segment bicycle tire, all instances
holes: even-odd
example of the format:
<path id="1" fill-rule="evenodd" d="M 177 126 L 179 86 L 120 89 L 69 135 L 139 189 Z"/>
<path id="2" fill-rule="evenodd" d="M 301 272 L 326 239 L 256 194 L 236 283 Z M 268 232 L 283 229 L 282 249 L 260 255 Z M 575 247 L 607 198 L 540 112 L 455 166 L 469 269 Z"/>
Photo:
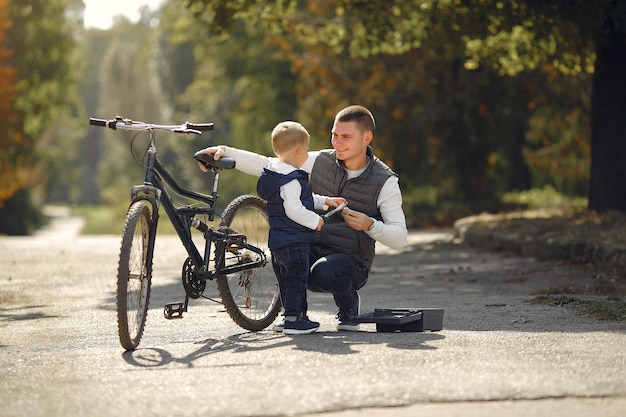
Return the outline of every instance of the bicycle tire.
<path id="1" fill-rule="evenodd" d="M 128 210 L 123 233 L 118 267 L 116 300 L 119 338 L 123 348 L 127 350 L 133 350 L 138 346 L 143 334 L 148 310 L 151 286 L 152 255 L 148 249 L 150 238 L 150 210 L 144 201 L 139 201 L 132 204 Z"/>
<path id="2" fill-rule="evenodd" d="M 269 222 L 266 212 L 266 202 L 257 196 L 249 195 L 242 195 L 233 200 L 225 209 L 219 226 L 226 226 L 238 233 L 245 234 L 248 243 L 262 249 L 268 262 L 263 266 L 255 269 L 217 277 L 217 286 L 224 305 L 231 318 L 240 326 L 246 330 L 255 331 L 263 330 L 271 324 L 280 312 L 281 306 L 278 282 L 271 264 L 271 256 L 268 245 L 269 229 Z M 238 260 L 252 256 L 254 260 L 259 255 L 251 251 L 237 254 Z"/>

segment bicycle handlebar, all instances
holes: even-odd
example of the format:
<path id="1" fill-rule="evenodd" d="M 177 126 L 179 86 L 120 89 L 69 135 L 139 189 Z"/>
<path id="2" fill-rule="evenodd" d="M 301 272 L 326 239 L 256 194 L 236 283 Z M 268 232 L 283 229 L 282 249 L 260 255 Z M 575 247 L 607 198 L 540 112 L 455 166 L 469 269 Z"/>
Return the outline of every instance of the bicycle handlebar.
<path id="1" fill-rule="evenodd" d="M 200 131 L 210 131 L 214 129 L 214 124 L 212 123 L 199 123 L 201 124 L 186 122 L 186 124 L 188 128 Z"/>
<path id="2" fill-rule="evenodd" d="M 203 131 L 210 131 L 214 129 L 214 123 L 192 123 L 188 122 L 178 125 L 168 125 L 150 124 L 133 120 L 126 118 L 119 117 L 109 120 L 104 119 L 90 118 L 88 123 L 93 126 L 106 127 L 114 130 L 118 129 L 129 130 L 166 130 L 178 133 L 191 133 L 201 135 Z"/>
<path id="3" fill-rule="evenodd" d="M 115 120 L 108 120 L 102 119 L 90 118 L 89 120 L 89 124 L 93 126 L 108 127 L 115 130 L 117 121 Z"/>

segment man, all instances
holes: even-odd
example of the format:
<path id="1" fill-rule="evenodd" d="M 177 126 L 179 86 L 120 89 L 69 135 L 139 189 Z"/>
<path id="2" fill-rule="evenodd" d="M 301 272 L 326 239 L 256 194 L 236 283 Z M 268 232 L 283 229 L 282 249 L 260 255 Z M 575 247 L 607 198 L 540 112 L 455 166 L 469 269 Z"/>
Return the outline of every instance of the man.
<path id="1" fill-rule="evenodd" d="M 302 167 L 310 176 L 312 191 L 317 194 L 343 197 L 349 204 L 340 214 L 329 217 L 311 247 L 311 268 L 308 281 L 308 289 L 315 292 L 332 293 L 338 309 L 338 330 L 358 330 L 359 325 L 350 318 L 360 314 L 360 298 L 357 291 L 366 284 L 374 256 L 376 241 L 393 248 L 402 248 L 406 243 L 407 232 L 405 218 L 402 208 L 402 198 L 397 175 L 373 154 L 370 144 L 374 137 L 375 121 L 370 111 L 363 106 L 353 105 L 345 108 L 336 115 L 331 133 L 332 149 L 310 152 L 307 160 Z M 203 151 L 214 155 L 215 159 L 225 156 L 235 159 L 239 170 L 257 176 L 261 175 L 263 168 L 270 162 L 270 158 L 246 151 L 224 146 L 208 147 Z M 280 330 L 280 324 L 273 329 Z"/>

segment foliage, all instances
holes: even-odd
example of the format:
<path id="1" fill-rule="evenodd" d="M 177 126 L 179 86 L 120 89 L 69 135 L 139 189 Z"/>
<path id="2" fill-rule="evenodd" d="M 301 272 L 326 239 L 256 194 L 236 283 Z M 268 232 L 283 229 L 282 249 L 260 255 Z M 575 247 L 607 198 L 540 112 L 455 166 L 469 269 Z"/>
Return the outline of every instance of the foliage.
<path id="1" fill-rule="evenodd" d="M 586 198 L 577 197 L 570 197 L 556 191 L 554 187 L 550 186 L 546 186 L 541 188 L 535 188 L 520 192 L 511 192 L 505 193 L 502 197 L 502 202 L 507 205 L 527 209 L 553 208 L 564 209 L 583 209 L 587 204 Z"/>
<path id="2" fill-rule="evenodd" d="M 21 188 L 9 199 L 0 208 L 0 235 L 4 234 L 11 235 L 27 235 L 32 233 L 40 226 L 44 224 L 45 220 L 38 206 L 34 205 L 30 189 L 26 188 Z"/>
<path id="3" fill-rule="evenodd" d="M 35 201 L 42 201 L 50 182 L 49 169 L 67 155 L 54 154 L 59 134 L 66 134 L 64 140 L 75 143 L 78 134 L 68 129 L 53 129 L 52 125 L 77 113 L 80 103 L 73 89 L 77 81 L 78 62 L 74 54 L 75 48 L 74 30 L 77 22 L 68 11 L 68 5 L 77 6 L 77 0 L 10 0 L 0 2 L 0 66 L 2 85 L 1 116 L 4 130 L 0 135 L 0 145 L 2 152 L 0 159 L 1 186 L 0 205 L 6 204 L 16 211 L 9 214 L 16 228 L 23 231 L 30 230 L 36 216 L 30 214 L 31 209 L 38 210 Z M 75 105 L 71 109 L 67 105 L 71 102 Z"/>
<path id="4" fill-rule="evenodd" d="M 373 145 L 377 153 L 401 175 L 405 188 L 422 187 L 438 183 L 440 202 L 447 199 L 465 202 L 475 210 L 489 209 L 500 192 L 560 181 L 562 176 L 541 174 L 547 165 L 552 168 L 555 158 L 541 154 L 542 148 L 579 149 L 572 161 L 577 167 L 567 172 L 568 182 L 559 184 L 584 193 L 588 173 L 589 145 L 575 131 L 583 131 L 584 117 L 568 121 L 571 128 L 566 136 L 550 128 L 572 114 L 585 114 L 590 101 L 578 98 L 566 111 L 561 106 L 581 89 L 568 90 L 574 85 L 579 87 L 590 84 L 584 72 L 555 76 L 556 67 L 551 65 L 518 74 L 519 62 L 490 62 L 491 57 L 473 41 L 471 54 L 467 45 L 488 27 L 503 36 L 515 13 L 502 9 L 500 19 L 482 16 L 489 2 L 401 2 L 335 1 L 307 2 L 304 9 L 287 2 L 276 5 L 252 1 L 236 3 L 198 0 L 188 2 L 213 32 L 224 33 L 237 19 L 261 23 L 272 36 L 271 41 L 291 63 L 297 76 L 298 118 L 317 136 L 312 146 L 327 147 L 330 122 L 337 109 L 355 102 L 364 103 L 374 111 L 379 129 Z M 560 101 L 556 108 L 547 97 L 557 97 Z M 561 90 L 551 91 L 556 78 Z M 526 135 L 530 130 L 533 140 L 527 144 Z M 479 50 L 483 55 L 480 62 L 475 55 Z M 232 19 L 224 18 L 224 13 L 232 13 Z M 513 49 L 514 39 L 507 42 Z"/>
<path id="5" fill-rule="evenodd" d="M 622 152 L 610 152 L 616 147 L 626 147 L 615 136 L 622 137 L 626 130 L 617 109 L 623 111 L 625 91 L 618 79 L 626 68 L 621 51 L 626 32 L 626 3 L 607 0 L 540 1 L 536 0 L 505 2 L 498 0 L 448 0 L 378 1 L 358 0 L 300 2 L 287 0 L 274 3 L 260 1 L 186 0 L 187 5 L 198 18 L 207 24 L 211 34 L 228 35 L 227 31 L 239 20 L 262 26 L 266 32 L 289 39 L 281 44 L 297 44 L 295 66 L 303 69 L 302 62 L 311 62 L 307 55 L 327 48 L 339 61 L 351 64 L 361 58 L 383 55 L 406 55 L 419 50 L 422 60 L 437 56 L 448 75 L 441 86 L 459 87 L 459 80 L 472 78 L 466 72 L 481 71 L 493 83 L 509 85 L 501 103 L 494 99 L 489 103 L 479 102 L 474 106 L 451 90 L 447 91 L 447 108 L 451 109 L 449 117 L 431 125 L 437 132 L 448 129 L 450 137 L 442 143 L 457 145 L 474 137 L 481 138 L 473 145 L 466 144 L 451 150 L 452 154 L 475 160 L 465 168 L 466 160 L 451 160 L 452 165 L 460 166 L 460 184 L 452 188 L 464 198 L 482 199 L 490 169 L 485 169 L 485 160 L 492 166 L 503 160 L 511 161 L 510 169 L 523 187 L 531 181 L 525 180 L 521 152 L 539 172 L 545 168 L 545 155 L 537 155 L 537 141 L 525 150 L 525 132 L 529 127 L 535 104 L 529 94 L 534 81 L 525 74 L 538 74 L 548 80 L 557 77 L 568 80 L 562 84 L 589 84 L 588 74 L 595 72 L 594 92 L 596 107 L 592 112 L 590 135 L 594 138 L 596 152 L 592 152 L 583 136 L 570 133 L 556 148 L 574 150 L 576 155 L 567 168 L 567 174 L 576 179 L 565 185 L 581 191 L 586 187 L 580 184 L 589 174 L 582 158 L 592 155 L 590 205 L 599 209 L 626 208 L 626 191 L 613 192 L 624 179 Z M 517 112 L 518 116 L 508 122 L 513 128 L 507 140 L 511 144 L 504 153 L 483 140 L 504 129 L 491 129 L 490 120 L 504 120 L 496 113 L 499 109 Z M 587 101 L 577 108 L 566 110 L 561 117 L 571 118 L 586 112 Z M 523 76 L 528 81 L 496 81 L 492 74 L 499 76 Z M 524 94 L 518 106 L 511 106 L 514 91 Z M 600 111 L 599 106 L 609 102 L 616 111 Z M 550 175 L 538 175 L 543 181 L 551 181 Z M 569 123 L 573 130 L 583 122 Z M 501 92 L 482 89 L 485 94 Z M 475 114 L 485 108 L 489 114 Z M 598 51 L 604 51 L 594 63 Z M 617 95 L 608 93 L 616 88 Z M 470 137 L 463 138 L 465 130 Z M 543 117 L 550 113 L 544 109 Z"/>
<path id="6" fill-rule="evenodd" d="M 293 118 L 295 102 L 290 64 L 278 59 L 257 32 L 249 32 L 240 24 L 239 36 L 221 41 L 204 38 L 204 26 L 195 20 L 174 2 L 167 2 L 162 9 L 135 24 L 120 18 L 109 31 L 87 30 L 80 41 L 88 66 L 87 84 L 81 90 L 91 117 L 110 118 L 118 115 L 154 123 L 179 123 L 186 120 L 198 122 L 215 122 L 216 129 L 199 137 L 158 133 L 159 158 L 182 185 L 199 190 L 210 190 L 211 176 L 201 172 L 191 157 L 197 150 L 212 144 L 226 143 L 263 152 L 271 151 L 268 134 L 278 121 Z M 130 186 L 143 180 L 142 167 L 136 163 L 129 151 L 133 135 L 127 132 L 90 128 L 81 151 L 84 157 L 80 163 L 85 174 L 79 179 L 79 203 L 103 203 L 115 208 L 127 202 Z M 255 179 L 235 171 L 222 174 L 220 206 L 225 206 L 231 198 L 244 192 L 254 192 Z M 145 151 L 147 135 L 141 134 L 134 139 L 134 152 L 140 163 Z M 158 17 L 160 25 L 153 25 L 153 17 Z"/>
<path id="7" fill-rule="evenodd" d="M 197 138 L 160 134 L 159 155 L 182 183 L 198 189 L 209 189 L 210 177 L 200 173 L 190 156 L 201 147 L 223 143 L 270 155 L 269 132 L 278 121 L 297 118 L 312 132 L 312 148 L 328 147 L 329 130 L 336 110 L 355 101 L 372 108 L 378 122 L 374 151 L 400 174 L 408 219 L 423 226 L 427 217 L 442 225 L 451 217 L 477 211 L 498 209 L 498 197 L 512 190 L 525 190 L 550 185 L 564 195 L 584 195 L 589 189 L 591 75 L 595 55 L 593 34 L 602 30 L 602 13 L 609 14 L 617 26 L 622 7 L 609 0 L 593 2 L 574 0 L 562 6 L 556 1 L 438 0 L 339 1 L 171 0 L 153 15 L 146 12 L 137 25 L 120 18 L 110 31 L 76 30 L 73 39 L 80 44 L 84 67 L 77 65 L 71 43 L 57 42 L 68 73 L 53 75 L 60 85 L 48 91 L 66 93 L 63 100 L 54 97 L 49 101 L 51 114 L 65 123 L 50 125 L 45 111 L 29 118 L 28 126 L 47 126 L 34 137 L 23 135 L 17 158 L 11 157 L 11 175 L 43 184 L 48 199 L 80 203 L 105 203 L 118 207 L 127 203 L 129 186 L 142 181 L 142 170 L 129 154 L 131 134 L 86 127 L 87 116 L 109 118 L 120 115 L 151 122 L 215 121 L 216 130 Z M 223 173 L 221 205 L 242 192 L 254 192 L 255 179 L 238 172 Z M 3 43 L 0 24 L 0 70 L 12 69 L 16 50 L 9 41 Z M 66 3 L 65 23 L 71 27 L 81 6 L 77 0 L 52 0 L 50 8 Z M 33 80 L 27 97 L 39 97 L 44 87 Z M 85 72 L 78 98 L 72 86 L 79 71 Z M 135 143 L 140 160 L 146 138 L 140 134 Z M 586 31 L 579 31 L 578 19 L 588 15 Z M 13 95 L 8 82 L 2 97 Z M 7 166 L 3 147 L 0 170 Z M 12 7 L 38 3 L 27 0 Z M 36 31 L 29 23 L 21 31 Z M 30 46 L 31 56 L 40 47 Z M 37 30 L 50 30 L 46 23 Z M 37 151 L 47 156 L 38 160 Z M 20 173 L 14 160 L 24 168 Z"/>
<path id="8" fill-rule="evenodd" d="M 287 61 L 279 57 L 257 29 L 238 24 L 232 28 L 232 37 L 220 39 L 206 38 L 206 25 L 193 19 L 190 14 L 181 13 L 180 8 L 171 3 L 163 12 L 161 19 L 162 42 L 169 50 L 184 46 L 187 50 L 191 44 L 194 72 L 193 81 L 173 94 L 176 114 L 190 120 L 215 122 L 215 131 L 189 142 L 186 155 L 192 155 L 196 150 L 211 145 L 224 144 L 271 155 L 270 132 L 279 121 L 293 119 L 297 105 L 294 90 L 295 77 Z M 221 188 L 221 200 L 224 205 L 235 196 L 242 193 L 253 193 L 255 189 L 255 179 L 237 172 L 223 173 L 223 184 Z M 206 187 L 206 181 L 198 181 L 198 170 L 195 164 L 181 164 L 177 168 L 192 185 Z"/>
<path id="9" fill-rule="evenodd" d="M 18 70 L 17 83 L 18 95 L 15 102 L 16 109 L 21 112 L 23 119 L 22 123 L 24 134 L 35 137 L 56 121 L 76 80 L 76 74 L 71 52 L 76 44 L 72 32 L 72 22 L 65 17 L 66 0 L 21 0 L 11 1 L 9 7 L 12 23 L 9 33 L 12 49 L 16 51 L 12 61 Z"/>
<path id="10" fill-rule="evenodd" d="M 204 146 L 223 143 L 270 155 L 268 135 L 279 120 L 298 119 L 312 132 L 314 148 L 328 147 L 328 132 L 335 112 L 345 105 L 359 101 L 374 110 L 379 128 L 374 142 L 375 152 L 401 175 L 407 216 L 422 225 L 427 218 L 443 224 L 452 216 L 499 208 L 497 199 L 505 192 L 552 185 L 565 194 L 584 194 L 587 190 L 590 151 L 588 110 L 590 97 L 589 65 L 568 65 L 561 51 L 578 51 L 590 60 L 589 40 L 573 36 L 571 45 L 555 51 L 554 47 L 564 36 L 546 42 L 553 30 L 527 24 L 528 17 L 550 12 L 548 5 L 518 4 L 502 7 L 492 1 L 387 1 L 383 2 L 353 1 L 278 2 L 181 0 L 168 2 L 157 13 L 160 25 L 152 25 L 153 16 L 146 16 L 137 25 L 120 19 L 111 31 L 87 31 L 82 39 L 90 74 L 84 92 L 89 115 L 109 118 L 118 114 L 148 121 L 213 121 L 217 130 L 194 139 L 162 134 L 159 141 L 160 156 L 185 185 L 207 190 L 211 180 L 200 173 L 189 156 Z M 129 186 L 142 180 L 141 171 L 128 152 L 131 135 L 91 127 L 82 151 L 79 201 L 118 203 L 127 200 Z M 221 188 L 223 204 L 238 193 L 254 191 L 254 178 L 233 171 L 222 176 L 229 186 Z M 181 1 L 190 7 L 181 10 Z"/>
<path id="11" fill-rule="evenodd" d="M 28 164 L 23 156 L 23 151 L 29 148 L 29 143 L 19 129 L 19 114 L 13 105 L 18 93 L 16 85 L 18 68 L 11 61 L 16 51 L 10 48 L 7 33 L 12 23 L 9 17 L 9 0 L 0 0 L 0 125 L 4 127 L 0 131 L 0 206 L 18 190 L 28 184 Z"/>
<path id="12" fill-rule="evenodd" d="M 92 59 L 98 59 L 100 64 L 97 68 L 97 77 L 99 81 L 98 102 L 95 117 L 110 119 L 119 116 L 152 123 L 167 123 L 171 110 L 163 96 L 158 73 L 154 44 L 155 30 L 141 22 L 134 24 L 126 20 L 118 20 L 114 28 L 110 31 L 107 48 Z M 93 133 L 99 140 L 99 157 L 96 174 L 101 202 L 112 203 L 127 200 L 131 186 L 143 180 L 141 166 L 137 165 L 129 152 L 132 134 L 124 131 L 112 131 L 100 128 L 92 128 Z M 147 147 L 147 134 L 139 134 L 134 151 L 140 163 Z M 169 158 L 164 146 L 162 158 Z"/>
<path id="13" fill-rule="evenodd" d="M 580 22 L 584 22 L 589 35 L 602 29 L 605 15 L 610 16 L 616 24 L 623 24 L 624 8 L 612 0 L 577 0 L 564 3 L 558 0 L 541 1 L 533 0 L 506 2 L 499 0 L 330 0 L 305 2 L 306 10 L 295 0 L 272 2 L 250 0 L 233 2 L 225 0 L 186 0 L 187 5 L 202 21 L 206 22 L 212 33 L 225 34 L 237 19 L 262 24 L 270 33 L 291 34 L 299 42 L 309 44 L 327 44 L 336 53 L 345 53 L 351 57 L 368 56 L 380 54 L 402 54 L 413 49 L 419 49 L 427 40 L 444 36 L 461 41 L 441 44 L 432 52 L 436 54 L 449 53 L 454 56 L 463 53 L 467 59 L 465 64 L 468 69 L 474 69 L 486 62 L 504 74 L 514 75 L 523 70 L 538 68 L 542 62 L 550 61 L 565 72 L 589 70 L 592 63 L 592 39 L 579 33 Z"/>

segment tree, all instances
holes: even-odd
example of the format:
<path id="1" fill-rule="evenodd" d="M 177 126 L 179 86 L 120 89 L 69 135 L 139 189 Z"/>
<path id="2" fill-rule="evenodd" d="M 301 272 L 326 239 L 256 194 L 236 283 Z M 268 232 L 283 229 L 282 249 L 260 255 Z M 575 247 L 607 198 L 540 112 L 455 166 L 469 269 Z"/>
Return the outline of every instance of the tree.
<path id="1" fill-rule="evenodd" d="M 182 12 L 176 3 L 166 4 L 160 19 L 160 42 L 162 51 L 169 51 L 166 56 L 184 56 L 184 62 L 178 59 L 170 62 L 165 80 L 174 80 L 168 87 L 168 98 L 174 105 L 174 113 L 178 119 L 215 123 L 215 130 L 189 140 L 181 141 L 177 153 L 182 156 L 176 162 L 176 171 L 194 186 L 207 187 L 207 183 L 199 183 L 197 164 L 191 163 L 189 156 L 199 149 L 214 144 L 222 143 L 266 153 L 271 153 L 270 133 L 278 121 L 293 119 L 296 106 L 294 87 L 295 77 L 287 60 L 278 56 L 276 49 L 268 45 L 260 28 L 250 27 L 238 21 L 231 29 L 232 37 L 207 37 L 205 24 Z M 255 192 L 255 178 L 236 172 L 227 172 L 228 187 L 222 187 L 220 201 L 224 205 L 237 194 Z M 193 72 L 193 80 L 189 82 L 188 72 Z"/>
<path id="2" fill-rule="evenodd" d="M 11 61 L 15 51 L 9 48 L 7 33 L 11 25 L 8 10 L 9 0 L 0 0 L 0 125 L 4 127 L 0 131 L 0 207 L 17 191 L 28 183 L 28 171 L 26 162 L 20 159 L 23 149 L 27 149 L 28 144 L 24 139 L 24 135 L 18 130 L 19 115 L 14 105 L 18 92 L 16 85 L 17 69 Z"/>
<path id="3" fill-rule="evenodd" d="M 136 24 L 121 18 L 107 33 L 107 42 L 106 49 L 100 52 L 94 76 L 99 80 L 98 93 L 98 101 L 95 112 L 96 117 L 109 118 L 120 116 L 151 123 L 160 123 L 167 124 L 172 112 L 171 106 L 164 96 L 158 72 L 155 45 L 156 30 L 142 20 Z M 99 141 L 99 152 L 97 164 L 97 184 L 99 191 L 100 202 L 111 204 L 120 203 L 127 204 L 128 192 L 132 185 L 143 180 L 142 176 L 143 168 L 135 162 L 129 151 L 129 144 L 134 135 L 128 132 L 92 128 L 92 140 Z M 139 134 L 135 143 L 135 153 L 140 157 L 144 154 L 147 144 L 147 134 Z M 170 159 L 166 142 L 160 141 L 160 159 L 166 160 Z"/>
<path id="4" fill-rule="evenodd" d="M 336 52 L 358 57 L 380 54 L 402 54 L 420 47 L 431 38 L 445 36 L 462 40 L 462 45 L 454 42 L 449 46 L 442 44 L 430 54 L 461 57 L 464 70 L 475 71 L 481 68 L 493 68 L 503 76 L 513 76 L 523 71 L 534 70 L 549 65 L 566 74 L 593 72 L 591 122 L 591 179 L 589 189 L 589 208 L 601 211 L 611 209 L 626 210 L 626 188 L 622 186 L 626 179 L 626 122 L 622 115 L 626 107 L 626 85 L 623 75 L 626 71 L 626 2 L 615 0 L 520 0 L 512 2 L 497 0 L 436 0 L 390 1 L 356 0 L 305 2 L 306 8 L 299 8 L 297 1 L 268 2 L 253 0 L 234 2 L 223 0 L 186 0 L 189 9 L 206 24 L 211 34 L 223 34 L 237 19 L 262 23 L 270 33 L 289 34 L 300 42 L 307 44 L 325 43 Z"/>
<path id="5" fill-rule="evenodd" d="M 601 22 L 601 26 L 594 35 L 596 58 L 593 87 L 591 118 L 591 143 L 592 147 L 591 180 L 589 198 L 589 208 L 601 211 L 611 209 L 626 211 L 626 188 L 624 184 L 626 177 L 626 120 L 624 116 L 626 109 L 626 45 L 626 3 L 614 1 L 608 4 L 614 7 L 605 7 L 606 17 Z"/>
<path id="6" fill-rule="evenodd" d="M 38 204 L 31 202 L 31 191 L 37 187 L 39 195 L 45 195 L 48 181 L 45 175 L 48 160 L 54 156 L 46 145 L 52 144 L 55 149 L 54 136 L 51 129 L 53 124 L 68 116 L 67 103 L 76 98 L 73 93 L 77 78 L 74 32 L 77 22 L 68 11 L 68 4 L 74 8 L 83 3 L 76 0 L 8 0 L 0 3 L 0 63 L 1 70 L 7 78 L 2 77 L 2 83 L 9 83 L 3 91 L 2 106 L 7 108 L 2 117 L 9 121 L 1 134 L 2 157 L 0 157 L 2 177 L 2 191 L 0 197 L 0 205 L 5 203 L 5 208 L 0 215 L 4 222 L 0 226 L 0 232 L 23 234 L 30 232 L 40 220 Z M 9 199 L 14 197 L 18 200 L 12 203 Z"/>

